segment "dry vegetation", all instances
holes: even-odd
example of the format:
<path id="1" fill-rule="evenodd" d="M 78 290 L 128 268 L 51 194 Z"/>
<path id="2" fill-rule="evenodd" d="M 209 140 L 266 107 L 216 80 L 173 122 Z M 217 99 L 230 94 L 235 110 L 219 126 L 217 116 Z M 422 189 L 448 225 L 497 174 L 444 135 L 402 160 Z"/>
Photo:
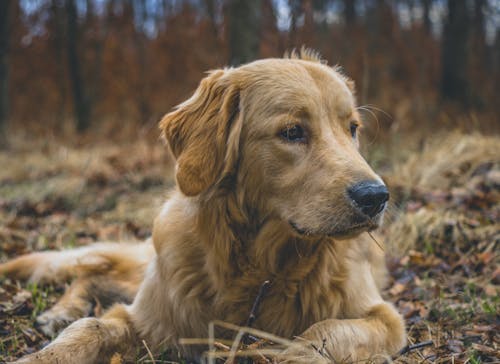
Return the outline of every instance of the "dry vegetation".
<path id="1" fill-rule="evenodd" d="M 369 155 L 375 157 L 393 191 L 393 200 L 381 238 L 385 241 L 391 280 L 385 294 L 399 309 L 406 319 L 411 344 L 428 344 L 391 359 L 401 363 L 434 362 L 476 363 L 500 361 L 499 311 L 500 307 L 499 289 L 500 279 L 499 259 L 500 229 L 500 158 L 497 151 L 500 138 L 454 133 L 437 136 L 421 145 L 405 157 L 387 152 L 388 145 L 372 145 Z M 83 245 L 99 240 L 125 240 L 142 239 L 150 233 L 152 220 L 172 182 L 172 163 L 160 142 L 138 142 L 119 145 L 104 142 L 85 146 L 73 147 L 51 140 L 35 144 L 23 137 L 13 141 L 13 149 L 0 155 L 0 259 L 4 260 L 33 250 L 54 249 Z M 49 341 L 34 325 L 34 318 L 56 301 L 63 287 L 40 287 L 5 279 L 0 288 L 0 361 L 9 360 L 38 349 Z M 240 329 L 234 327 L 236 342 L 213 342 L 219 357 L 249 355 L 257 362 L 265 362 L 282 345 L 287 345 L 287 341 L 256 331 L 250 333 L 258 340 L 251 343 L 235 333 Z M 320 359 L 328 363 L 328 354 L 311 350 L 315 362 Z M 160 360 L 172 360 L 182 362 L 174 353 L 166 353 Z M 152 362 L 146 350 L 139 355 L 139 362 Z M 410 143 L 394 142 L 389 146 L 395 150 Z M 96 303 L 95 314 L 99 314 L 103 309 Z M 120 363 L 121 359 L 115 356 L 114 363 Z"/>

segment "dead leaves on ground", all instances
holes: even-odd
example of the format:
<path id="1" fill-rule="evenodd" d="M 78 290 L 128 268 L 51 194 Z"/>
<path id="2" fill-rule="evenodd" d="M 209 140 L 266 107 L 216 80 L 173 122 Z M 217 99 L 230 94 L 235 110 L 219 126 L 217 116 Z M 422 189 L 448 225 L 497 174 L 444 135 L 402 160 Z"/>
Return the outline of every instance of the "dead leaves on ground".
<path id="1" fill-rule="evenodd" d="M 399 207 L 388 213 L 389 226 L 384 232 L 387 252 L 395 255 L 388 260 L 392 280 L 385 294 L 396 306 L 406 320 L 410 344 L 421 343 L 432 339 L 433 344 L 409 352 L 394 359 L 400 363 L 472 363 L 500 361 L 500 300 L 499 295 L 500 273 L 500 166 L 490 161 L 473 163 L 465 155 L 462 159 L 470 163 L 466 178 L 453 174 L 453 182 L 440 189 L 426 176 L 426 184 L 411 183 L 398 186 L 396 177 L 390 177 L 393 200 L 399 201 Z M 167 162 L 158 150 L 150 150 L 142 144 L 138 146 L 98 147 L 87 150 L 70 150 L 66 148 L 53 148 L 46 151 L 31 151 L 0 157 L 11 162 L 12 171 L 0 171 L 0 258 L 4 259 L 35 250 L 54 249 L 84 245 L 97 240 L 118 240 L 141 239 L 149 235 L 153 216 L 167 189 Z M 37 331 L 33 321 L 36 314 L 53 304 L 60 293 L 59 287 L 22 286 L 18 283 L 4 280 L 0 288 L 0 361 L 13 359 L 40 348 L 50 340 Z M 220 346 L 219 351 L 229 351 Z M 122 359 L 115 357 L 116 364 Z"/>
<path id="2" fill-rule="evenodd" d="M 395 221 L 386 231 L 386 240 L 403 251 L 402 257 L 388 260 L 393 281 L 386 293 L 390 300 L 394 302 L 406 320 L 410 342 L 432 340 L 434 344 L 399 360 L 405 362 L 467 363 L 496 362 L 500 359 L 500 288 L 499 284 L 500 238 L 500 165 L 489 162 L 479 166 L 465 185 L 442 191 L 414 188 L 409 191 L 403 186 L 398 186 L 404 211 L 399 220 Z"/>
<path id="3" fill-rule="evenodd" d="M 116 241 L 141 240 L 150 235 L 152 220 L 168 186 L 169 167 L 171 163 L 161 144 L 150 146 L 143 142 L 123 146 L 111 145 L 100 145 L 89 148 L 71 149 L 56 145 L 45 149 L 13 150 L 9 154 L 0 152 L 0 161 L 8 161 L 0 172 L 0 261 L 37 250 L 69 248 L 84 245 L 96 241 Z M 34 318 L 41 312 L 53 305 L 60 293 L 62 287 L 39 287 L 2 279 L 0 290 L 0 362 L 12 359 L 39 349 L 51 340 L 36 329 Z"/>

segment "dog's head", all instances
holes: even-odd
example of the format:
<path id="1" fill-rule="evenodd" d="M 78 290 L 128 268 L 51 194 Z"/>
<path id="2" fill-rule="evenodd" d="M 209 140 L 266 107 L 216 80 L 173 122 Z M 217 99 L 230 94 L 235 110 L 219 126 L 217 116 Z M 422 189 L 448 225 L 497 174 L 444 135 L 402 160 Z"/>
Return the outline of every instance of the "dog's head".
<path id="1" fill-rule="evenodd" d="M 310 56 L 293 58 L 260 60 L 234 69 L 213 71 L 202 81 L 194 95 L 161 121 L 160 126 L 177 161 L 176 179 L 180 190 L 187 196 L 201 195 L 228 188 L 238 193 L 242 203 L 257 211 L 259 216 L 278 219 L 289 224 L 290 230 L 302 236 L 331 236 L 343 239 L 375 228 L 380 224 L 385 206 L 389 196 L 385 186 L 359 153 L 358 130 L 360 122 L 354 99 L 352 82 L 335 70 Z"/>

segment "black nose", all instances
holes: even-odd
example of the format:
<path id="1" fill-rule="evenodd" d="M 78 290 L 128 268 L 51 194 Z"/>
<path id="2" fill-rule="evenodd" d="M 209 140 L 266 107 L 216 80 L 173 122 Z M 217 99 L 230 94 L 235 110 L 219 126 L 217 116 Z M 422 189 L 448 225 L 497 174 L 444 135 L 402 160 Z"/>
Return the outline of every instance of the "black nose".
<path id="1" fill-rule="evenodd" d="M 364 181 L 355 185 L 348 189 L 349 196 L 355 203 L 362 212 L 372 218 L 382 211 L 389 198 L 389 193 L 385 185 L 375 181 Z"/>

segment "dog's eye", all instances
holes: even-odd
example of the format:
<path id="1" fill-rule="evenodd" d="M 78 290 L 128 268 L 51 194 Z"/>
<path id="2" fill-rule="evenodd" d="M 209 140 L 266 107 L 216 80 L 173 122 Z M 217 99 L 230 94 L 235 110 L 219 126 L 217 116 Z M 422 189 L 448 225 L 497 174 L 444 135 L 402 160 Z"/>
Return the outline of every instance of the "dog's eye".
<path id="1" fill-rule="evenodd" d="M 350 132 L 352 137 L 355 138 L 356 138 L 356 137 L 358 126 L 359 125 L 354 122 L 351 122 L 350 127 Z"/>
<path id="2" fill-rule="evenodd" d="M 292 125 L 288 126 L 280 132 L 280 136 L 290 142 L 306 143 L 306 136 L 304 131 L 302 127 L 298 125 Z"/>

